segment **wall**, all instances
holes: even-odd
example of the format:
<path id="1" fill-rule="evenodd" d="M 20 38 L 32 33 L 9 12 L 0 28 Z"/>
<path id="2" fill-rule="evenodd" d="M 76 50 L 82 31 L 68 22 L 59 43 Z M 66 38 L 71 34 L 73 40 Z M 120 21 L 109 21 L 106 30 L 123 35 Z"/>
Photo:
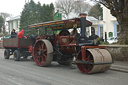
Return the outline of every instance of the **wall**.
<path id="1" fill-rule="evenodd" d="M 128 45 L 105 45 L 107 50 L 109 51 L 114 61 L 115 60 L 124 61 L 128 61 Z"/>

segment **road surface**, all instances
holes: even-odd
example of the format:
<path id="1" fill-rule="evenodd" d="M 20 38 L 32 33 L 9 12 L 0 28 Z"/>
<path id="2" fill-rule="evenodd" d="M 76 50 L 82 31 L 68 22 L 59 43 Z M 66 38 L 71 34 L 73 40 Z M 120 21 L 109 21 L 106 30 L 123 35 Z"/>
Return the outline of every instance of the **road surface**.
<path id="1" fill-rule="evenodd" d="M 34 62 L 29 59 L 26 60 L 22 59 L 20 60 L 22 61 L 14 61 L 12 55 L 10 59 L 4 59 L 3 52 L 4 54 L 4 50 L 2 49 L 0 49 L 0 85 L 128 85 L 128 73 L 121 72 L 109 70 L 103 73 L 91 74 L 86 75 L 88 74 L 83 74 L 79 71 L 75 65 L 69 67 L 65 66 L 62 66 L 55 62 L 52 62 L 52 65 L 49 67 L 38 67 Z"/>

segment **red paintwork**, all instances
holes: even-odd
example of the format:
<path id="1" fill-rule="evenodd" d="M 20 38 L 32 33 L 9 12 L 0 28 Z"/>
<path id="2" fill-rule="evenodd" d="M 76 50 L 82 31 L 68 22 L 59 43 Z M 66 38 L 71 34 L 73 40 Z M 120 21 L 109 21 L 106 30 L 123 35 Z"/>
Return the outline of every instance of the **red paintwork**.
<path id="1" fill-rule="evenodd" d="M 86 47 L 87 46 L 82 46 L 81 48 L 82 60 L 86 60 L 86 49 L 85 51 Z"/>
<path id="2" fill-rule="evenodd" d="M 77 63 L 77 66 L 79 70 L 83 73 L 87 74 L 88 73 L 92 70 L 93 66 L 94 65 L 89 64 L 85 64 Z M 77 58 L 78 60 L 82 60 L 81 53 L 79 53 Z M 85 61 L 92 61 L 89 59 L 87 60 Z"/>
<path id="3" fill-rule="evenodd" d="M 65 53 L 77 53 L 77 51 L 76 47 L 78 46 L 74 40 L 74 36 L 60 36 L 59 39 L 59 46 L 60 46 L 62 51 Z"/>
<path id="4" fill-rule="evenodd" d="M 47 48 L 44 42 L 37 42 L 37 43 L 34 48 L 34 52 L 33 50 L 34 54 L 33 52 L 34 56 L 34 59 L 36 63 L 38 66 L 42 66 L 46 63 L 47 55 Z M 40 52 L 44 53 L 41 55 L 37 54 Z"/>
<path id="5" fill-rule="evenodd" d="M 76 46 L 72 47 L 74 46 L 61 46 L 61 50 L 65 53 L 77 53 Z"/>
<path id="6" fill-rule="evenodd" d="M 60 36 L 59 39 L 59 44 L 61 45 L 65 45 L 69 44 L 69 36 Z"/>
<path id="7" fill-rule="evenodd" d="M 59 34 L 55 35 L 55 38 L 53 42 L 53 45 L 56 45 L 58 40 L 59 40 L 59 35 L 57 35 Z"/>
<path id="8" fill-rule="evenodd" d="M 29 53 L 32 53 L 33 49 L 33 47 L 31 46 L 29 46 Z"/>

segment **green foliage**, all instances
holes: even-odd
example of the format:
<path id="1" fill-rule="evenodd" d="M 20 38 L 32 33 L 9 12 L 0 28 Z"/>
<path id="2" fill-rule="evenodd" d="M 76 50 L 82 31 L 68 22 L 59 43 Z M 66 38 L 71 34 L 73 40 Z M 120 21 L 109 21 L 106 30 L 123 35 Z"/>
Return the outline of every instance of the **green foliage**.
<path id="1" fill-rule="evenodd" d="M 1 29 L 4 24 L 4 20 L 2 16 L 0 16 L 0 33 L 2 29 Z"/>
<path id="2" fill-rule="evenodd" d="M 32 34 L 38 34 L 37 29 L 32 29 L 32 30 L 31 32 L 28 28 L 28 25 L 39 23 L 48 21 L 52 21 L 53 19 L 54 9 L 54 5 L 52 3 L 49 5 L 43 4 L 43 5 L 42 7 L 39 1 L 37 5 L 33 0 L 32 0 L 28 3 L 26 3 L 22 12 L 20 22 L 20 31 L 21 29 L 25 30 L 24 33 L 25 34 L 29 34 L 27 35 Z M 43 34 L 43 32 L 45 30 L 41 29 L 44 30 L 39 32 L 42 32 Z"/>
<path id="3" fill-rule="evenodd" d="M 97 19 L 99 19 L 99 16 L 102 21 L 103 17 L 103 9 L 102 9 L 100 4 L 97 3 L 97 4 L 92 7 L 89 12 L 89 16 L 92 16 L 96 18 Z"/>

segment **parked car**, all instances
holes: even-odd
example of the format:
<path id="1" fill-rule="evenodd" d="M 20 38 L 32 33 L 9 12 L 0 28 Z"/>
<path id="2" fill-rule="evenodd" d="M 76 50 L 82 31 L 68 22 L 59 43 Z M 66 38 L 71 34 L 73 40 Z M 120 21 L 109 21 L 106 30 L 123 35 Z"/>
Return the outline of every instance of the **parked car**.
<path id="1" fill-rule="evenodd" d="M 118 38 L 116 37 L 108 37 L 107 40 L 109 44 L 116 43 L 118 40 Z"/>

